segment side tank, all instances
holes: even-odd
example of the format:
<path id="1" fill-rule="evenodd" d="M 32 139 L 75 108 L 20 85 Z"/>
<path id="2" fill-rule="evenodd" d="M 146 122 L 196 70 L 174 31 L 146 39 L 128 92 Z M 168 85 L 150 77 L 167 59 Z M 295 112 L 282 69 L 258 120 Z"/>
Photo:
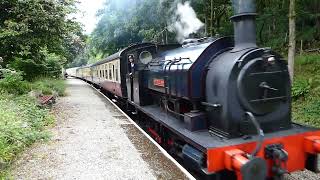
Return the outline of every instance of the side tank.
<path id="1" fill-rule="evenodd" d="M 207 67 L 210 61 L 216 56 L 227 49 L 233 46 L 233 39 L 227 37 L 217 39 L 213 38 L 198 40 L 194 43 L 190 43 L 181 47 L 160 53 L 153 61 L 149 63 L 146 73 L 147 81 L 147 88 L 166 95 L 173 98 L 180 98 L 192 101 L 200 101 L 205 99 L 205 76 Z"/>

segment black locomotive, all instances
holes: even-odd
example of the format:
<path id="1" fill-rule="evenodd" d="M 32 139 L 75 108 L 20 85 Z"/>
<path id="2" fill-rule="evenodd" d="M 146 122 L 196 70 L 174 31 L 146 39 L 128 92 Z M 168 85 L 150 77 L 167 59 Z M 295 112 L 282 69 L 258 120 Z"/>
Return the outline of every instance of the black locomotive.
<path id="1" fill-rule="evenodd" d="M 102 89 L 120 103 L 125 104 L 126 109 L 133 112 L 140 119 L 139 123 L 163 146 L 183 160 L 188 167 L 205 174 L 214 179 L 262 179 L 280 177 L 286 173 L 304 169 L 316 170 L 317 155 L 320 151 L 320 130 L 302 126 L 291 122 L 291 87 L 287 65 L 285 60 L 271 49 L 258 47 L 256 43 L 255 16 L 256 18 L 255 0 L 232 0 L 235 15 L 231 19 L 234 24 L 234 38 L 228 37 L 219 37 L 187 40 L 183 45 L 160 45 L 149 43 L 133 45 L 97 63 L 84 67 L 78 68 L 75 76 L 91 83 Z M 134 63 L 128 60 L 133 57 Z"/>

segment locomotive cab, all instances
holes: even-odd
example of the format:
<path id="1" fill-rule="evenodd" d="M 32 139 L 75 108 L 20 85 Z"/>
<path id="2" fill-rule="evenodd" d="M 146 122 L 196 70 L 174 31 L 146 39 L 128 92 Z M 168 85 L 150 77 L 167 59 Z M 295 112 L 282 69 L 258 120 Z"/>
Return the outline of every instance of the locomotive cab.
<path id="1" fill-rule="evenodd" d="M 138 105 L 146 105 L 151 103 L 152 99 L 148 98 L 144 86 L 143 86 L 145 79 L 144 72 L 145 74 L 145 68 L 150 61 L 152 60 L 156 53 L 156 46 L 153 44 L 149 43 L 145 43 L 145 44 L 136 45 L 129 48 L 123 54 L 127 63 L 126 74 L 126 84 L 127 96 L 129 101 Z"/>

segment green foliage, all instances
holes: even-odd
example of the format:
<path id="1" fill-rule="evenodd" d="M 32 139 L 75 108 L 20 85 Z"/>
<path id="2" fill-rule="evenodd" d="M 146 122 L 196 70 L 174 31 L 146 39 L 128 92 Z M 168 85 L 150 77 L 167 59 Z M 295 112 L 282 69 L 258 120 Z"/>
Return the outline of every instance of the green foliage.
<path id="1" fill-rule="evenodd" d="M 67 61 L 65 57 L 57 55 L 53 53 L 49 54 L 47 54 L 44 63 L 43 63 L 45 67 L 44 72 L 43 74 L 47 77 L 50 77 L 57 78 L 61 76 L 61 70 L 66 61 Z"/>
<path id="2" fill-rule="evenodd" d="M 0 80 L 0 179 L 6 177 L 7 173 L 5 170 L 19 152 L 39 140 L 44 140 L 48 138 L 48 133 L 44 131 L 45 127 L 54 122 L 53 116 L 49 113 L 49 109 L 45 109 L 38 106 L 37 100 L 27 94 L 30 90 L 39 91 L 45 94 L 53 94 L 53 92 L 57 92 L 59 96 L 64 96 L 65 86 L 65 80 L 42 78 L 32 82 L 24 81 L 21 73 L 6 70 L 4 74 L 4 78 Z"/>
<path id="3" fill-rule="evenodd" d="M 294 85 L 292 89 L 292 94 L 294 98 L 292 106 L 293 113 L 293 117 L 294 121 L 314 126 L 320 127 L 320 120 L 319 122 L 320 116 L 320 54 L 306 54 L 297 57 L 296 61 L 295 72 Z"/>
<path id="4" fill-rule="evenodd" d="M 167 31 L 168 21 L 173 12 L 171 7 L 175 5 L 177 1 L 171 0 L 166 0 L 162 1 L 154 0 L 124 0 L 120 1 L 109 1 L 100 13 L 100 19 L 95 30 L 91 35 L 87 51 L 87 54 L 94 59 L 99 55 L 106 56 L 111 54 L 122 48 L 134 43 L 144 42 L 145 41 L 160 42 L 162 43 L 166 41 L 165 35 L 167 35 L 168 42 L 175 42 L 175 35 Z"/>
<path id="5" fill-rule="evenodd" d="M 104 9 L 100 11 L 100 20 L 96 28 L 89 38 L 86 56 L 92 62 L 96 59 L 97 55 L 107 56 L 122 48 L 134 43 L 149 41 L 160 43 L 175 43 L 175 33 L 168 33 L 166 30 L 172 22 L 172 16 L 175 12 L 177 2 L 184 2 L 187 0 L 113 0 L 109 0 L 105 5 Z M 289 0 L 257 0 L 257 41 L 260 46 L 270 47 L 283 55 L 287 55 L 288 45 L 288 22 Z M 205 24 L 204 32 L 199 32 L 204 36 L 226 35 L 228 36 L 233 35 L 233 25 L 229 18 L 233 15 L 233 11 L 231 1 L 219 0 L 206 0 L 202 1 L 190 0 L 191 4 L 200 20 Z M 297 42 L 302 42 L 302 49 L 311 49 L 318 48 L 320 44 L 320 1 L 316 0 L 296 1 L 296 12 Z"/>
<path id="6" fill-rule="evenodd" d="M 320 114 L 320 97 L 312 98 L 308 97 L 307 99 L 303 100 L 298 100 L 294 102 L 293 103 L 293 120 L 299 123 L 307 124 L 313 126 L 320 127 L 320 120 L 319 122 Z"/>
<path id="7" fill-rule="evenodd" d="M 301 55 L 296 58 L 295 66 L 296 78 L 297 80 L 302 79 L 307 80 L 312 89 L 317 90 L 320 88 L 320 54 L 304 54 L 306 55 Z"/>
<path id="8" fill-rule="evenodd" d="M 309 93 L 311 88 L 311 86 L 308 80 L 304 79 L 298 79 L 294 81 L 292 88 L 292 97 L 295 99 L 302 97 L 303 97 Z"/>
<path id="9" fill-rule="evenodd" d="M 43 65 L 38 63 L 31 59 L 14 58 L 14 59 L 11 63 L 9 67 L 18 71 L 24 72 L 24 74 L 23 74 L 25 78 L 26 79 L 30 81 L 34 79 L 36 77 L 40 75 L 41 75 L 45 68 Z"/>
<path id="10" fill-rule="evenodd" d="M 320 105 L 320 101 L 318 100 L 314 100 L 310 102 L 306 107 L 302 108 L 303 110 L 304 115 L 305 113 L 305 117 L 303 118 L 309 119 L 313 123 L 317 123 L 318 127 L 320 124 L 318 117 L 319 119 Z"/>
<path id="11" fill-rule="evenodd" d="M 10 164 L 17 154 L 30 145 L 36 141 L 40 140 L 44 140 L 48 138 L 48 133 L 44 131 L 44 128 L 50 124 L 52 124 L 54 120 L 53 116 L 49 114 L 49 110 L 39 108 L 35 102 L 35 100 L 25 95 L 16 97 L 15 95 L 11 95 L 2 92 L 0 96 L 0 178 L 6 176 L 4 169 Z"/>
<path id="12" fill-rule="evenodd" d="M 22 94 L 27 94 L 25 93 L 29 92 L 30 88 L 29 84 L 25 81 L 23 80 L 22 73 L 20 72 L 5 72 L 4 74 L 4 78 L 2 79 L 0 79 L 0 90 L 4 91 L 11 94 L 21 95 Z"/>
<path id="13" fill-rule="evenodd" d="M 20 72 L 6 72 L 3 79 L 0 79 L 0 91 L 6 92 L 7 93 L 17 95 L 27 94 L 29 91 L 33 90 L 39 92 L 40 92 L 46 95 L 50 95 L 56 92 L 59 96 L 64 96 L 66 87 L 65 82 L 64 80 L 51 78 L 40 78 L 31 82 L 25 81 L 23 80 L 22 73 Z"/>
<path id="14" fill-rule="evenodd" d="M 33 90 L 40 91 L 44 94 L 46 95 L 50 95 L 54 92 L 55 92 L 60 96 L 65 96 L 65 93 L 66 85 L 64 80 L 56 79 L 42 78 L 37 80 L 32 83 L 31 84 L 31 89 Z"/>
<path id="15" fill-rule="evenodd" d="M 65 64 L 67 60 L 70 61 L 74 59 L 84 48 L 84 41 L 86 37 L 82 34 L 82 30 L 78 22 L 69 19 L 68 16 L 75 11 L 75 1 L 73 0 L 64 1 L 50 0 L 31 0 L 23 1 L 13 0 L 7 1 L 0 1 L 0 55 L 4 60 L 4 65 L 10 64 L 10 67 L 20 71 L 24 71 L 26 79 L 31 80 L 46 72 L 50 75 L 56 73 L 57 67 Z M 54 56 L 59 58 L 59 59 L 51 57 Z"/>
<path id="16" fill-rule="evenodd" d="M 22 71 L 25 79 L 31 81 L 41 76 L 51 77 L 55 78 L 60 77 L 61 73 L 61 70 L 63 66 L 66 61 L 66 58 L 62 56 L 57 55 L 53 53 L 49 53 L 46 51 L 41 51 L 42 55 L 45 57 L 44 60 L 39 63 L 31 59 L 29 59 L 15 58 L 11 63 L 9 67 L 18 71 Z"/>
<path id="17" fill-rule="evenodd" d="M 300 66 L 303 65 L 317 65 L 313 67 L 317 67 L 320 63 L 320 55 L 318 54 L 309 54 L 307 55 L 303 55 L 299 56 L 295 59 L 297 59 L 296 61 L 296 65 Z"/>

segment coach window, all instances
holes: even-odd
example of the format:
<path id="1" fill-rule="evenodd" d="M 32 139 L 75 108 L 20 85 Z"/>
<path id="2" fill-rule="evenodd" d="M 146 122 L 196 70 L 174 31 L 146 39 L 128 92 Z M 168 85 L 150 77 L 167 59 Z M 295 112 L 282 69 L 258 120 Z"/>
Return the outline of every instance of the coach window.
<path id="1" fill-rule="evenodd" d="M 114 63 L 112 66 L 112 70 L 113 80 L 115 80 L 116 79 L 114 71 Z"/>
<path id="2" fill-rule="evenodd" d="M 103 69 L 101 65 L 100 66 L 101 78 L 103 78 L 103 70 L 101 69 Z"/>
<path id="3" fill-rule="evenodd" d="M 104 67 L 104 65 L 102 65 L 102 74 L 103 78 L 105 78 Z"/>
<path id="4" fill-rule="evenodd" d="M 102 75 L 102 69 L 100 65 L 99 68 L 100 78 L 104 77 Z"/>
<path id="5" fill-rule="evenodd" d="M 115 79 L 116 77 L 115 81 L 118 82 L 118 62 L 116 62 L 115 73 Z"/>
<path id="6" fill-rule="evenodd" d="M 108 78 L 107 65 L 105 64 L 104 66 L 105 78 L 105 79 L 109 79 Z"/>
<path id="7" fill-rule="evenodd" d="M 104 77 L 102 75 L 102 69 L 100 64 L 99 68 L 100 78 Z"/>
<path id="8" fill-rule="evenodd" d="M 99 66 L 99 76 L 101 79 L 102 75 L 101 66 Z"/>
<path id="9" fill-rule="evenodd" d="M 107 65 L 104 65 L 105 69 L 105 79 L 108 79 L 108 76 Z"/>
<path id="10" fill-rule="evenodd" d="M 110 62 L 109 67 L 109 77 L 111 81 L 112 79 L 112 66 Z"/>
<path id="11" fill-rule="evenodd" d="M 97 77 L 101 76 L 100 75 L 100 71 L 98 65 L 97 67 Z"/>
<path id="12" fill-rule="evenodd" d="M 100 72 L 100 78 L 103 78 L 102 66 L 101 65 L 99 66 Z"/>
<path id="13" fill-rule="evenodd" d="M 120 78 L 121 80 L 120 75 L 121 70 L 120 67 L 121 69 L 120 61 L 118 61 L 118 74 L 117 74 L 119 82 L 120 82 Z"/>
<path id="14" fill-rule="evenodd" d="M 106 76 L 106 79 L 108 79 L 108 68 L 106 63 L 104 66 L 104 72 Z"/>

